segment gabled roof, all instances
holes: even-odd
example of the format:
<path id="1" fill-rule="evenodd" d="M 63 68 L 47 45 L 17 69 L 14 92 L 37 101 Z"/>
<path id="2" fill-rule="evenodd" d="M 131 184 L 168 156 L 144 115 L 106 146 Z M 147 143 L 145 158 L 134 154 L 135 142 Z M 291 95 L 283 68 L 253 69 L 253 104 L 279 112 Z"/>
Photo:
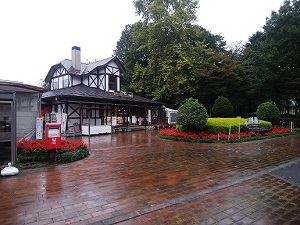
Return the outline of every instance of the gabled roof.
<path id="1" fill-rule="evenodd" d="M 109 63 L 114 61 L 118 66 L 120 69 L 121 73 L 123 73 L 125 72 L 125 68 L 124 67 L 118 58 L 119 57 L 113 56 L 111 57 L 94 62 L 88 63 L 81 63 L 81 70 L 78 72 L 76 72 L 72 66 L 72 61 L 68 59 L 65 59 L 56 64 L 51 67 L 45 79 L 45 82 L 49 82 L 51 79 L 55 71 L 59 68 L 63 67 L 69 74 L 78 75 L 83 75 L 88 74 L 92 71 L 97 68 L 101 68 L 107 66 Z"/>
<path id="2" fill-rule="evenodd" d="M 42 92 L 43 90 L 43 88 L 41 87 L 25 84 L 20 82 L 4 80 L 0 80 L 0 90 L 3 91 L 21 92 Z"/>
<path id="3" fill-rule="evenodd" d="M 67 99 L 70 101 L 82 101 L 87 102 L 104 103 L 113 104 L 115 103 L 130 104 L 148 105 L 153 106 L 163 106 L 163 103 L 135 95 L 131 97 L 127 97 L 116 95 L 111 92 L 107 92 L 97 88 L 91 87 L 81 84 L 75 86 L 46 92 L 42 96 L 42 100 L 46 102 L 49 101 L 54 101 L 55 98 L 63 99 Z"/>

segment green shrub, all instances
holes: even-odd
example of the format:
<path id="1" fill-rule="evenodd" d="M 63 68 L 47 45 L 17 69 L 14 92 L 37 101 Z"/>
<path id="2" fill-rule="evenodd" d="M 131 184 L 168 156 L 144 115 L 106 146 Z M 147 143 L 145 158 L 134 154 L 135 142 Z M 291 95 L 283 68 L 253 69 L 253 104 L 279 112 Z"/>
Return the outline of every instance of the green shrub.
<path id="1" fill-rule="evenodd" d="M 230 125 L 231 125 L 231 133 L 235 133 L 238 132 L 238 127 L 240 123 L 240 130 L 242 131 L 246 124 L 247 119 L 243 118 L 208 118 L 208 120 L 205 127 L 205 131 L 206 131 L 209 133 L 215 134 L 220 133 L 228 133 Z M 260 120 L 259 122 L 261 126 L 271 128 L 272 126 L 272 124 L 271 123 L 266 121 Z"/>
<path id="2" fill-rule="evenodd" d="M 45 150 L 39 151 L 35 151 L 28 153 L 22 149 L 18 149 L 18 153 L 17 155 L 18 159 L 20 162 L 37 161 L 49 161 L 50 157 L 49 158 L 49 153 Z"/>
<path id="3" fill-rule="evenodd" d="M 187 130 L 187 128 L 182 125 L 176 124 L 176 130 L 180 132 L 186 132 Z"/>
<path id="4" fill-rule="evenodd" d="M 233 106 L 229 100 L 225 97 L 224 96 L 219 96 L 215 101 L 212 110 L 214 117 L 216 117 L 229 118 L 233 116 L 234 110 Z"/>
<path id="5" fill-rule="evenodd" d="M 259 124 L 263 127 L 272 128 L 272 123 L 268 121 L 260 120 L 259 119 Z"/>
<path id="6" fill-rule="evenodd" d="M 30 155 L 23 153 L 18 154 L 18 161 L 20 162 L 24 162 L 41 161 L 49 161 L 50 159 L 49 154 L 50 153 L 46 152 L 43 154 L 34 154 Z"/>
<path id="7" fill-rule="evenodd" d="M 188 98 L 185 103 L 181 106 L 179 108 L 176 115 L 176 120 L 177 124 L 181 125 L 181 129 L 184 129 L 181 131 L 190 132 L 195 132 L 199 131 L 204 128 L 205 125 L 207 121 L 208 116 L 206 108 L 195 99 L 191 98 Z"/>
<path id="8" fill-rule="evenodd" d="M 263 120 L 269 121 L 272 122 L 276 121 L 280 119 L 280 113 L 279 109 L 274 102 L 267 102 L 260 104 L 258 107 L 256 115 L 257 115 L 258 119 Z"/>
<path id="9" fill-rule="evenodd" d="M 75 154 L 72 152 L 64 152 L 58 156 L 57 161 L 57 162 L 62 163 L 70 162 L 75 161 L 73 155 Z"/>
<path id="10" fill-rule="evenodd" d="M 60 163 L 67 163 L 76 161 L 84 158 L 90 155 L 88 149 L 84 148 L 81 148 L 81 149 L 74 151 L 63 151 L 59 152 L 57 159 L 57 162 Z"/>

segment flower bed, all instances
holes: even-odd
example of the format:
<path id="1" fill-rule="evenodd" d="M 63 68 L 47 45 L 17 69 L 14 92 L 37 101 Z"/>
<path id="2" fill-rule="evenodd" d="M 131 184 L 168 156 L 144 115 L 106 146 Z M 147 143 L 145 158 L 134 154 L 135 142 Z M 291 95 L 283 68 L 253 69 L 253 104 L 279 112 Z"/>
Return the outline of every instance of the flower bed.
<path id="1" fill-rule="evenodd" d="M 175 129 L 164 129 L 160 130 L 158 136 L 165 139 L 175 140 L 179 141 L 200 142 L 243 142 L 247 141 L 264 139 L 269 138 L 289 135 L 292 134 L 296 134 L 296 132 L 291 133 L 289 128 L 273 127 L 270 132 L 265 133 L 263 134 L 252 132 L 243 132 L 237 133 L 239 132 L 228 134 L 221 133 L 215 134 L 211 134 L 206 132 L 194 133 L 180 132 Z"/>
<path id="2" fill-rule="evenodd" d="M 45 145 L 45 139 L 39 140 L 29 140 L 24 138 L 17 142 L 17 149 L 18 155 L 17 153 L 18 162 L 35 161 L 49 161 L 50 159 L 49 151 L 46 150 Z M 56 150 L 57 154 L 57 163 L 64 163 L 76 161 L 88 156 L 89 155 L 89 151 L 86 144 L 82 141 L 78 140 L 77 141 L 73 140 L 69 141 L 62 139 L 61 142 L 61 148 Z"/>

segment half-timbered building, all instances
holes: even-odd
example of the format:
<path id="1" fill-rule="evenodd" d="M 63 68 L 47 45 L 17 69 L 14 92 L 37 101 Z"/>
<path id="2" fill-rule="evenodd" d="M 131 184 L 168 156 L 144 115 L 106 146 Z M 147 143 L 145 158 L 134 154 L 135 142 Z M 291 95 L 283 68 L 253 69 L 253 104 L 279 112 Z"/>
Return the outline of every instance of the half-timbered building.
<path id="1" fill-rule="evenodd" d="M 163 122 L 165 116 L 164 107 L 162 103 L 122 91 L 121 86 L 125 81 L 123 77 L 125 70 L 122 64 L 118 58 L 114 56 L 98 61 L 86 63 L 81 63 L 81 49 L 75 45 L 72 49 L 71 60 L 65 59 L 51 67 L 44 81 L 50 86 L 50 91 L 43 93 L 42 98 L 43 103 L 49 106 L 51 113 L 57 113 L 58 117 L 62 118 L 61 122 L 65 120 L 66 126 L 66 130 L 73 126 L 78 129 L 84 135 L 90 135 L 104 133 L 111 133 L 117 128 L 132 128 L 137 126 L 142 127 L 150 126 L 159 122 Z"/>

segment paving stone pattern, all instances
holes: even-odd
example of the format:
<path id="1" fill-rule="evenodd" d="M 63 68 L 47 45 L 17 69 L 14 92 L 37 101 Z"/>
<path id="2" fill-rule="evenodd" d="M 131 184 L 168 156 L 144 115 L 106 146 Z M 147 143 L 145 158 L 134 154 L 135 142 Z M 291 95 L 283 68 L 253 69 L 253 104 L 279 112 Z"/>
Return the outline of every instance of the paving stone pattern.
<path id="1" fill-rule="evenodd" d="M 279 179 L 282 179 L 286 181 L 287 182 L 291 183 L 300 188 L 300 163 L 296 164 L 294 164 L 281 169 L 274 172 L 273 175 L 276 176 L 276 175 L 279 176 Z"/>
<path id="2" fill-rule="evenodd" d="M 163 140 L 156 137 L 157 131 L 138 131 L 90 137 L 75 137 L 86 142 L 91 150 L 91 156 L 83 160 L 69 164 L 26 170 L 22 170 L 18 176 L 0 178 L 0 224 L 117 224 L 277 224 L 300 224 L 300 190 L 296 183 L 287 178 L 299 168 L 300 162 L 300 135 L 296 135 L 273 139 L 241 143 L 224 144 L 218 143 L 186 143 Z"/>

